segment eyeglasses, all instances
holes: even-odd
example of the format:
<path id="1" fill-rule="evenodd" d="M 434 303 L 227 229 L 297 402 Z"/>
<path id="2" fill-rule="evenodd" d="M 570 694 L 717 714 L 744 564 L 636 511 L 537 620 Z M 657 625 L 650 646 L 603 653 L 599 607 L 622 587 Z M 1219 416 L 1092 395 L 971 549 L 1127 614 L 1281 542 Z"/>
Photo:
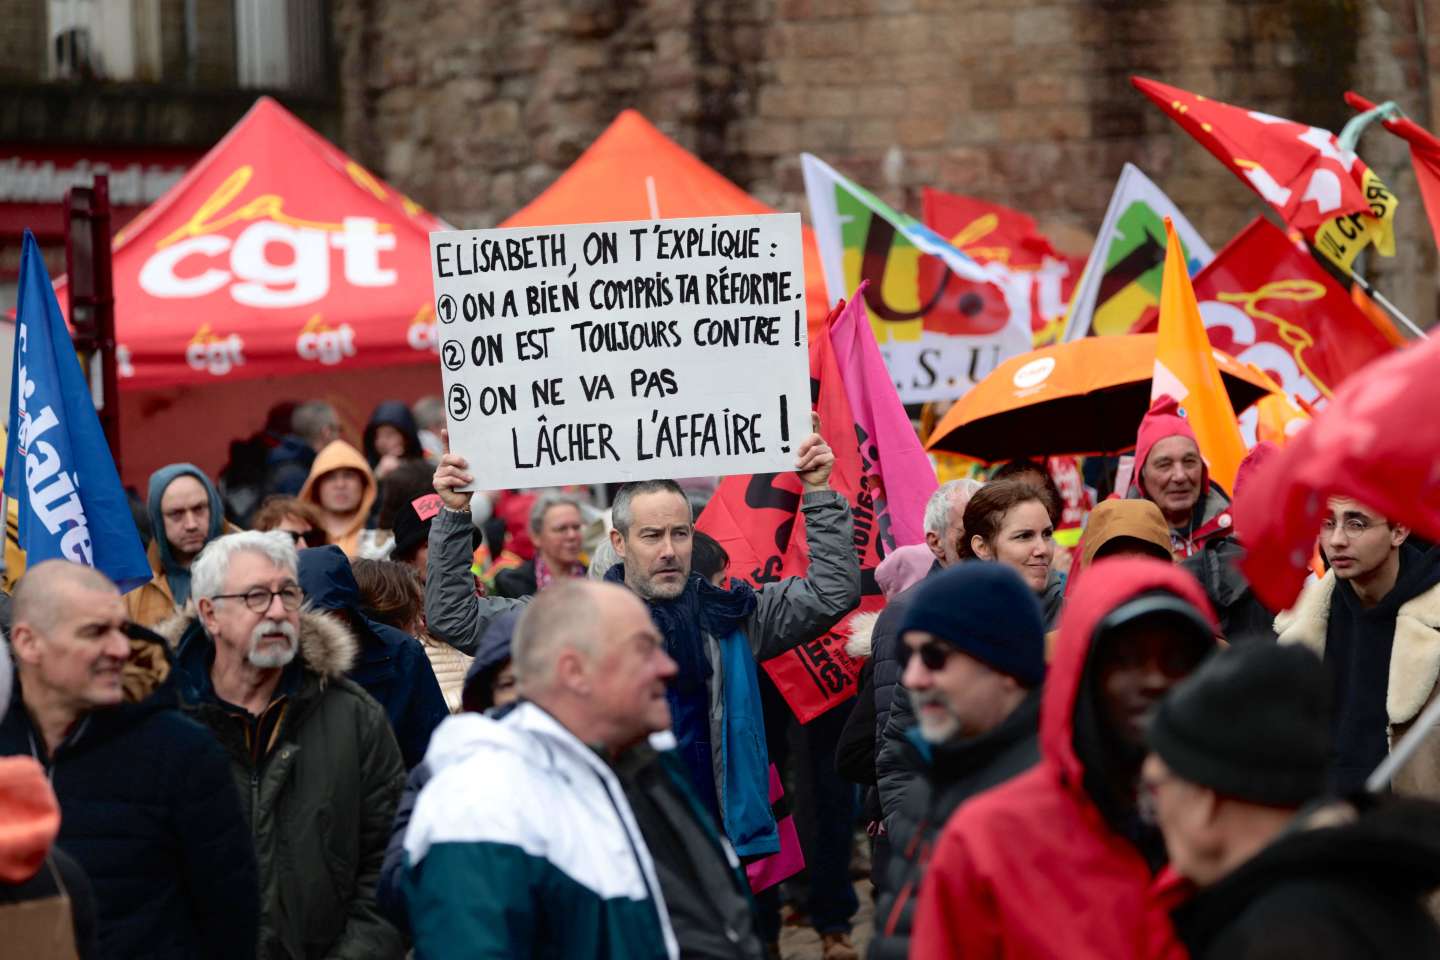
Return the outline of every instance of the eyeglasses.
<path id="1" fill-rule="evenodd" d="M 1374 525 L 1364 519 L 1356 517 L 1351 517 L 1343 520 L 1339 527 L 1347 538 L 1356 538 L 1362 536 Z M 1322 534 L 1326 537 L 1333 536 L 1338 526 L 1333 519 L 1327 517 L 1321 524 Z"/>
<path id="2" fill-rule="evenodd" d="M 922 663 L 928 671 L 938 671 L 943 669 L 951 656 L 955 651 L 953 647 L 932 639 L 916 649 L 902 642 L 897 657 L 902 674 L 908 666 L 912 654 L 919 654 Z"/>
<path id="3" fill-rule="evenodd" d="M 256 613 L 263 613 L 268 610 L 274 597 L 279 597 L 285 610 L 292 612 L 300 608 L 304 596 L 300 586 L 290 584 L 276 591 L 272 591 L 257 587 L 245 592 L 225 595 L 216 595 L 210 599 L 214 600 L 238 598 L 243 600 L 247 608 Z"/>

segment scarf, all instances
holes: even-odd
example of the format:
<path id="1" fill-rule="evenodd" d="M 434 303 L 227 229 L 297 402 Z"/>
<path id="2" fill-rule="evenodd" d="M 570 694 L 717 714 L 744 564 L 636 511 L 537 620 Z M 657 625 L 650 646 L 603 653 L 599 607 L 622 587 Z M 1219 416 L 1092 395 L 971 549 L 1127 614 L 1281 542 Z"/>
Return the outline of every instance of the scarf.
<path id="1" fill-rule="evenodd" d="M 554 580 L 556 576 L 542 555 L 537 552 L 534 563 L 534 568 L 537 593 L 547 588 Z M 581 578 L 586 576 L 586 569 L 581 563 L 576 563 L 569 566 L 568 570 L 564 571 L 563 576 L 571 578 Z"/>
<path id="2" fill-rule="evenodd" d="M 670 684 L 680 695 L 690 695 L 704 689 L 713 671 L 704 649 L 704 632 L 719 637 L 727 636 L 742 625 L 755 610 L 758 600 L 755 590 L 748 583 L 732 580 L 728 591 L 717 587 L 692 571 L 680 596 L 666 600 L 646 599 L 646 603 L 654 621 L 664 637 L 666 652 L 678 664 L 678 674 Z M 605 580 L 624 585 L 624 563 L 617 563 L 606 573 Z"/>

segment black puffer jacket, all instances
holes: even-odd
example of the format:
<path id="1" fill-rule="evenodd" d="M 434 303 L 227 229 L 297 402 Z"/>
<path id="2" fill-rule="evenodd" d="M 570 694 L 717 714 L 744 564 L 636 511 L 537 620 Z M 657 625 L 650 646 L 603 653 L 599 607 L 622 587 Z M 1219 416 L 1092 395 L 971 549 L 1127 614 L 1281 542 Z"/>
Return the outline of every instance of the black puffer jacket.
<path id="1" fill-rule="evenodd" d="M 1245 556 L 1245 550 L 1233 536 L 1207 539 L 1200 550 L 1180 564 L 1200 582 L 1216 611 L 1223 636 L 1229 641 L 1274 638 L 1273 622 L 1275 617 L 1255 596 L 1239 565 Z"/>
<path id="2" fill-rule="evenodd" d="M 189 960 L 206 957 L 252 960 L 256 954 L 259 897 L 255 853 L 226 756 L 207 729 L 180 713 L 176 679 L 164 646 L 156 640 L 135 639 L 125 671 L 126 701 L 119 705 L 94 711 L 83 718 L 50 756 L 40 733 L 34 729 L 18 688 L 0 727 L 0 755 L 35 755 L 47 768 L 63 815 L 57 846 L 79 863 L 92 883 L 97 907 L 102 957 Z"/>
<path id="3" fill-rule="evenodd" d="M 872 960 L 902 960 L 909 955 L 910 934 L 921 881 L 938 835 L 951 815 L 964 801 L 1029 769 L 1039 760 L 1038 737 L 1040 694 L 1038 687 L 995 729 L 979 737 L 959 738 L 938 746 L 925 745 L 914 728 L 906 738 L 908 759 L 916 773 L 887 821 L 891 853 L 884 876 L 879 883 L 874 936 L 869 955 Z"/>
<path id="4" fill-rule="evenodd" d="M 1420 899 L 1440 887 L 1440 803 L 1396 798 L 1362 812 L 1356 821 L 1336 826 L 1307 826 L 1323 820 L 1330 810 L 1323 809 L 1310 815 L 1300 829 L 1292 829 L 1240 867 L 1172 913 L 1176 929 L 1195 960 L 1397 960 L 1435 960 L 1440 957 L 1440 931 Z"/>

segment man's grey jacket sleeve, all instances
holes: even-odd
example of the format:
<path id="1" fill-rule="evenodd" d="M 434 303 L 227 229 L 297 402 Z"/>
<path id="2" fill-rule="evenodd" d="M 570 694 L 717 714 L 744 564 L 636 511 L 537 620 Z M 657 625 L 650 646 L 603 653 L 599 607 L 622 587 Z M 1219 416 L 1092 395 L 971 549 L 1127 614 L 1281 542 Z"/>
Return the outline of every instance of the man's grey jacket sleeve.
<path id="1" fill-rule="evenodd" d="M 861 597 L 861 577 L 859 563 L 853 542 L 853 524 L 849 504 L 839 492 L 817 491 L 804 494 L 802 504 L 809 555 L 809 569 L 804 577 L 792 577 L 763 587 L 759 592 L 758 605 L 750 623 L 749 640 L 757 659 L 766 660 L 824 634 L 859 604 Z"/>
<path id="2" fill-rule="evenodd" d="M 516 599 L 476 596 L 472 566 L 472 528 L 469 514 L 442 509 L 433 519 L 430 532 L 425 591 L 425 617 L 430 635 L 469 655 L 474 655 L 485 630 L 493 619 L 507 610 L 528 602 L 528 598 Z"/>

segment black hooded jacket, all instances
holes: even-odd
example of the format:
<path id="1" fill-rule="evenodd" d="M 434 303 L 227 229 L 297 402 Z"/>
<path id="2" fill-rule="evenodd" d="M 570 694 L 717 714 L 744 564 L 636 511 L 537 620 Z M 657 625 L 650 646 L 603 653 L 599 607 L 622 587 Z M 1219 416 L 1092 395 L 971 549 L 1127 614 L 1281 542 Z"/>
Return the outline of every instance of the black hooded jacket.
<path id="1" fill-rule="evenodd" d="M 369 619 L 363 610 L 361 596 L 348 560 L 338 547 L 328 546 L 300 551 L 298 579 L 310 606 L 317 611 L 344 614 L 361 647 L 348 675 L 385 709 L 407 770 L 415 768 L 423 758 L 434 728 L 448 715 L 448 708 L 425 651 L 416 638 L 388 625 Z"/>
<path id="2" fill-rule="evenodd" d="M 1403 605 L 1440 583 L 1440 550 L 1423 551 L 1408 544 L 1401 548 L 1399 574 L 1394 588 L 1375 606 L 1364 610 L 1348 581 L 1336 581 L 1326 630 L 1325 661 L 1331 668 L 1334 686 L 1332 790 L 1339 796 L 1361 789 L 1367 776 L 1389 754 L 1387 695 L 1389 687 L 1390 663 L 1398 612 Z"/>
<path id="3" fill-rule="evenodd" d="M 1244 864 L 1173 912 L 1176 930 L 1195 960 L 1433 960 L 1440 957 L 1440 932 L 1420 899 L 1440 886 L 1440 805 L 1428 801 L 1391 799 L 1361 812 L 1357 821 L 1336 826 L 1313 826 L 1330 808 L 1315 811 Z"/>
<path id="4" fill-rule="evenodd" d="M 363 446 L 365 456 L 372 469 L 378 464 L 381 456 L 375 445 L 375 436 L 380 426 L 387 425 L 395 428 L 404 436 L 405 444 L 401 460 L 423 460 L 424 453 L 418 437 L 416 422 L 409 408 L 401 401 L 385 401 L 376 407 L 363 433 Z"/>
<path id="5" fill-rule="evenodd" d="M 927 747 L 914 727 L 906 735 L 909 758 L 921 774 L 888 821 L 891 850 L 884 875 L 877 885 L 876 928 L 869 955 L 872 960 L 901 960 L 909 955 L 910 934 L 921 882 L 940 831 L 962 802 L 1033 767 L 1039 760 L 1038 733 L 1041 692 L 1033 689 L 999 726 L 985 734 Z"/>

